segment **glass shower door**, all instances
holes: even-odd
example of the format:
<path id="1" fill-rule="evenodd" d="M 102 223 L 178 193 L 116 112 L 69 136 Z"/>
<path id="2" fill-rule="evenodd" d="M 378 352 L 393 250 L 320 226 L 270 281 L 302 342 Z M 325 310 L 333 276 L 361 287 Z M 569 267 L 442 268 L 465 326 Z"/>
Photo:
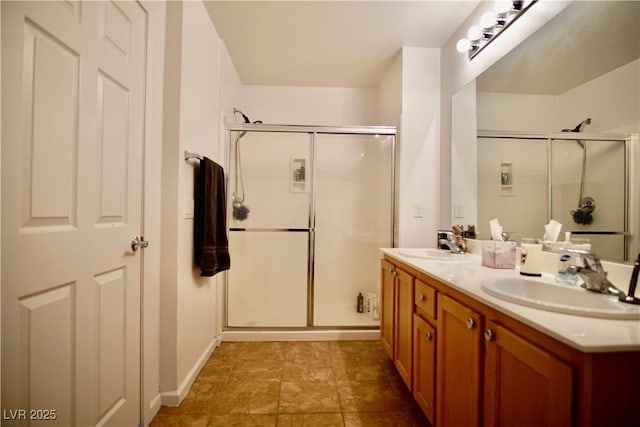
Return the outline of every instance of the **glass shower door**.
<path id="1" fill-rule="evenodd" d="M 371 267 L 379 264 L 379 248 L 392 246 L 393 166 L 393 136 L 382 136 L 351 134 L 317 134 L 315 145 L 315 257 L 313 293 L 313 326 L 376 326 L 380 323 L 374 310 L 375 298 L 379 298 L 379 270 Z M 362 293 L 364 305 L 360 313 L 357 308 L 357 295 Z"/>
<path id="2" fill-rule="evenodd" d="M 307 305 L 309 266 L 310 225 L 309 221 L 310 203 L 309 161 L 311 157 L 309 135 L 301 133 L 234 131 L 230 133 L 230 162 L 228 186 L 229 240 L 231 263 L 227 285 L 227 324 L 231 327 L 299 327 L 307 325 Z"/>
<path id="3" fill-rule="evenodd" d="M 478 138 L 478 228 L 482 239 L 490 238 L 488 227 L 490 219 L 497 218 L 505 231 L 514 232 L 510 239 L 518 242 L 524 237 L 540 236 L 543 231 L 542 225 L 548 223 L 549 209 L 549 177 L 547 161 L 547 143 L 543 140 L 522 138 L 502 139 L 501 138 Z M 507 174 L 503 180 L 503 173 Z"/>
<path id="4" fill-rule="evenodd" d="M 590 140 L 579 140 L 553 140 L 551 145 L 552 171 L 552 217 L 563 224 L 563 231 L 571 231 L 575 237 L 588 238 L 600 257 L 609 260 L 624 261 L 626 249 L 625 235 L 626 229 L 625 213 L 627 209 L 627 178 L 624 141 Z"/>

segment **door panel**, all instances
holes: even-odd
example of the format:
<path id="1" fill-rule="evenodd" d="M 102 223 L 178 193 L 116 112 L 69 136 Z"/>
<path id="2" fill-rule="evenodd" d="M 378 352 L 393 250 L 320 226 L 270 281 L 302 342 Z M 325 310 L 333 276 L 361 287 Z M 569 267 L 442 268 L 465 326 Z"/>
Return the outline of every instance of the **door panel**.
<path id="1" fill-rule="evenodd" d="M 381 262 L 381 302 L 380 306 L 381 314 L 380 336 L 382 345 L 389 357 L 394 361 L 394 355 L 395 307 L 395 266 L 383 259 Z"/>
<path id="2" fill-rule="evenodd" d="M 136 2 L 2 2 L 2 137 L 3 141 L 2 296 L 2 407 L 6 410 L 55 410 L 56 419 L 46 425 L 136 425 L 140 418 L 140 293 L 141 255 L 131 251 L 130 239 L 142 232 L 142 159 L 144 132 L 147 14 Z"/>
<path id="3" fill-rule="evenodd" d="M 482 318 L 479 314 L 462 304 L 444 295 L 438 294 L 437 354 L 438 367 L 437 374 L 437 413 L 436 418 L 438 425 L 443 427 L 474 426 L 481 425 L 480 413 L 481 361 L 481 342 Z"/>
<path id="4" fill-rule="evenodd" d="M 496 323 L 488 322 L 487 329 L 493 332 L 493 339 L 486 342 L 485 353 L 485 381 L 484 426 L 508 426 L 512 425 L 527 426 L 573 426 L 573 371 L 571 366 L 546 351 Z"/>
<path id="5" fill-rule="evenodd" d="M 21 141 L 25 152 L 23 181 L 25 189 L 23 193 L 23 232 L 38 227 L 51 227 L 55 228 L 75 226 L 76 206 L 77 147 L 78 137 L 77 133 L 79 78 L 79 57 L 71 48 L 30 22 L 26 22 L 24 30 L 24 53 L 23 57 L 24 93 L 24 100 L 31 100 L 30 104 L 24 103 L 24 137 Z M 54 231 L 50 228 L 45 231 Z"/>
<path id="6" fill-rule="evenodd" d="M 60 415 L 59 423 L 70 422 L 69 416 L 73 405 L 72 383 L 73 379 L 73 367 L 71 363 L 73 354 L 73 338 L 72 334 L 74 301 L 73 294 L 74 282 L 62 286 L 53 288 L 34 295 L 24 297 L 19 300 L 19 318 L 20 354 L 27 355 L 19 363 L 21 400 L 29 398 L 32 408 L 56 408 Z M 3 369 L 3 385 L 7 374 Z M 3 409 L 15 409 L 10 407 L 3 405 Z M 52 389 L 57 389 L 57 393 L 52 393 Z M 3 390 L 3 400 L 7 391 Z M 23 405 L 19 409 L 27 409 Z"/>

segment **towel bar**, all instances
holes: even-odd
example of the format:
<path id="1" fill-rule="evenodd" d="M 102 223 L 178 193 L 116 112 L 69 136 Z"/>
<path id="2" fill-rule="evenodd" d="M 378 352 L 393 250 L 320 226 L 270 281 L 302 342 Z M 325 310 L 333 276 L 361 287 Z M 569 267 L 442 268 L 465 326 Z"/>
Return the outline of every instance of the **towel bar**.
<path id="1" fill-rule="evenodd" d="M 190 152 L 186 150 L 185 149 L 184 154 L 185 161 L 191 159 L 197 159 L 202 160 L 203 158 L 203 156 L 199 155 L 200 154 Z"/>

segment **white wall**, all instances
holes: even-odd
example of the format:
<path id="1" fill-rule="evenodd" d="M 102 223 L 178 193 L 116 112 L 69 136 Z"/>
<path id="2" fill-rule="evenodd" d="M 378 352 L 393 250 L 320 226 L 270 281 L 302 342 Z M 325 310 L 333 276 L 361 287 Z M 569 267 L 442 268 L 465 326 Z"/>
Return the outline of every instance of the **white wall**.
<path id="1" fill-rule="evenodd" d="M 477 133 L 478 127 L 476 117 L 476 88 L 475 81 L 472 81 L 454 95 L 452 101 L 452 121 L 457 124 L 451 131 L 452 146 L 451 151 L 451 158 L 452 172 L 459 178 L 451 181 L 452 224 L 463 225 L 466 230 L 469 225 L 478 225 L 478 188 L 477 184 L 478 170 L 477 152 L 478 154 Z"/>
<path id="2" fill-rule="evenodd" d="M 378 122 L 384 125 L 400 127 L 400 120 L 402 109 L 402 55 L 400 50 L 394 58 L 392 63 L 378 89 Z"/>
<path id="3" fill-rule="evenodd" d="M 560 121 L 560 101 L 559 97 L 550 95 L 538 95 L 479 92 L 477 96 L 477 121 L 478 129 L 485 130 L 521 131 L 540 132 L 560 132 L 562 128 L 574 127 L 568 123 L 564 127 Z M 576 124 L 583 120 L 581 118 Z"/>
<path id="4" fill-rule="evenodd" d="M 360 126 L 377 125 L 378 111 L 377 101 L 379 92 L 374 88 L 299 87 L 279 86 L 252 86 L 244 86 L 242 99 L 244 104 L 236 107 L 245 113 L 252 121 L 259 120 L 269 124 L 320 125 L 356 125 Z"/>
<path id="5" fill-rule="evenodd" d="M 635 60 L 612 71 L 573 89 L 559 96 L 559 121 L 563 128 L 573 127 L 589 116 L 593 122 L 586 128 L 585 132 L 604 133 L 640 133 L 640 104 L 639 100 L 640 86 L 640 60 Z"/>
<path id="6" fill-rule="evenodd" d="M 193 221 L 188 213 L 193 206 L 195 159 L 185 163 L 183 152 L 187 150 L 206 156 L 224 165 L 221 147 L 220 119 L 230 106 L 221 105 L 221 101 L 233 101 L 238 79 L 229 63 L 227 54 L 201 2 L 168 2 L 167 7 L 167 35 L 165 73 L 165 111 L 162 185 L 162 221 L 163 243 L 162 247 L 160 383 L 163 404 L 176 405 L 186 394 L 201 367 L 215 347 L 220 329 L 219 320 L 221 274 L 211 278 L 201 278 L 193 256 Z M 229 87 L 221 97 L 221 89 L 229 83 Z"/>
<path id="7" fill-rule="evenodd" d="M 440 184 L 439 146 L 440 140 L 440 49 L 405 47 L 402 50 L 402 97 L 401 134 L 399 143 L 398 198 L 398 247 L 436 247 L 436 242 L 438 207 Z M 414 207 L 422 211 L 421 215 L 414 215 Z"/>
<path id="8" fill-rule="evenodd" d="M 221 161 L 217 156 L 218 122 L 218 87 L 220 44 L 217 34 L 202 3 L 198 2 L 184 2 L 183 8 L 182 69 L 181 80 L 179 153 L 185 150 L 194 151 L 215 161 Z M 194 265 L 193 242 L 193 219 L 186 216 L 193 200 L 195 171 L 192 162 L 185 162 L 182 155 L 175 159 L 179 164 L 179 209 L 178 220 L 177 347 L 178 380 L 186 378 L 193 367 L 211 348 L 215 339 L 217 297 L 216 286 L 217 278 L 200 278 L 198 268 Z"/>

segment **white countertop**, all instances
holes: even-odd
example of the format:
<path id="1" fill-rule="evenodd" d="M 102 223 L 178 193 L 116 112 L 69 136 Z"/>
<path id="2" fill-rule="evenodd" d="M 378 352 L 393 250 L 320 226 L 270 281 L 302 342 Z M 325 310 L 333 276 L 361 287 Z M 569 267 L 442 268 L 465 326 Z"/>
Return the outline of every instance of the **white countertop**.
<path id="1" fill-rule="evenodd" d="M 399 261 L 440 281 L 490 307 L 514 318 L 576 349 L 588 352 L 640 351 L 640 320 L 613 320 L 578 316 L 542 310 L 510 302 L 492 296 L 481 290 L 481 284 L 484 280 L 495 278 L 521 277 L 518 269 L 494 269 L 482 266 L 480 256 L 468 254 L 470 261 L 441 261 L 404 256 L 400 254 L 401 248 L 382 248 L 382 252 Z M 539 280 L 553 283 L 554 277 L 546 274 Z"/>

